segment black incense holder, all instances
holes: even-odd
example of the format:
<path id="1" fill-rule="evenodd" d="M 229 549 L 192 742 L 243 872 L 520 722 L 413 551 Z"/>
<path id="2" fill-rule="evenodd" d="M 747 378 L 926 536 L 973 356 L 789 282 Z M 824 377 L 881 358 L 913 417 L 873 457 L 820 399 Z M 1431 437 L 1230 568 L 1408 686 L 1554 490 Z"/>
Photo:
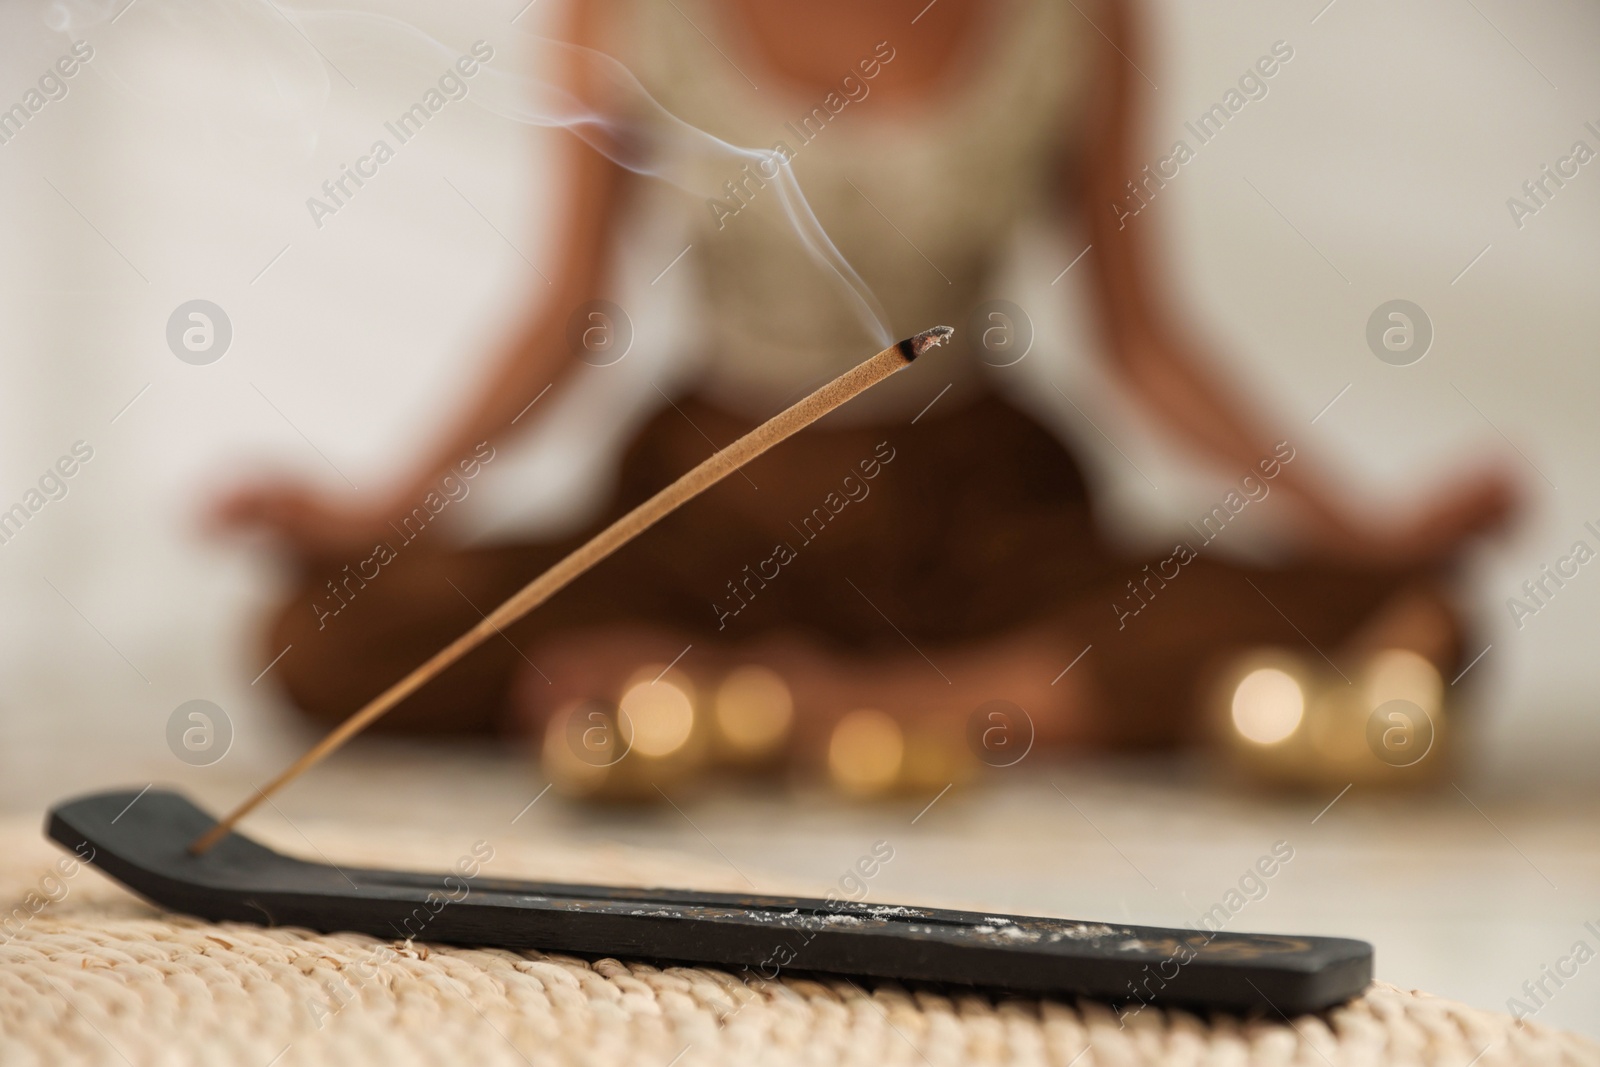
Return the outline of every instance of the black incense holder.
<path id="1" fill-rule="evenodd" d="M 153 789 L 103 792 L 64 802 L 50 812 L 46 829 L 51 838 L 157 905 L 208 920 L 358 932 L 377 937 L 713 965 L 768 978 L 796 971 L 963 986 L 1015 993 L 1289 1015 L 1327 1009 L 1360 993 L 1372 978 L 1372 946 L 1352 939 L 1180 930 L 798 898 L 557 884 L 361 868 L 337 868 L 284 856 L 234 831 L 201 857 L 186 847 L 216 820 L 177 792 Z"/>

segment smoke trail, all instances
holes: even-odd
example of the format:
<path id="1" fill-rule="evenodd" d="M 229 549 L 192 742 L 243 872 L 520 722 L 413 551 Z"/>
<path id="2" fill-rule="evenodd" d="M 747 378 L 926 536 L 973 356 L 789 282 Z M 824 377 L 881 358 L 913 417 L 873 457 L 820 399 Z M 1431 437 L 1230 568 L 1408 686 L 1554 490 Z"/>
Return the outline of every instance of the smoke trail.
<path id="1" fill-rule="evenodd" d="M 778 151 L 735 146 L 691 125 L 666 110 L 622 63 L 604 53 L 517 30 L 519 71 L 500 64 L 483 67 L 474 78 L 470 99 L 494 114 L 522 124 L 568 130 L 615 163 L 635 173 L 660 179 L 702 199 L 716 200 L 726 196 L 725 184 L 752 171 L 775 193 L 777 204 L 808 256 L 836 276 L 865 328 L 885 346 L 893 342 L 886 316 L 872 292 L 827 235 L 804 196 L 789 160 Z M 326 98 L 326 76 L 318 65 L 315 76 L 306 75 L 307 61 L 375 50 L 390 60 L 411 49 L 447 68 L 468 49 L 453 47 L 409 22 L 376 13 L 295 8 L 265 0 L 218 0 L 202 25 L 200 14 L 155 0 L 142 0 L 142 6 L 162 8 L 165 34 L 179 28 L 210 34 L 291 23 L 303 43 L 277 33 L 267 60 L 281 68 L 274 103 L 305 109 L 312 100 L 319 108 Z M 75 33 L 109 20 L 115 0 L 48 0 L 43 17 L 52 28 Z M 118 79 L 135 94 L 154 77 L 147 70 Z"/>

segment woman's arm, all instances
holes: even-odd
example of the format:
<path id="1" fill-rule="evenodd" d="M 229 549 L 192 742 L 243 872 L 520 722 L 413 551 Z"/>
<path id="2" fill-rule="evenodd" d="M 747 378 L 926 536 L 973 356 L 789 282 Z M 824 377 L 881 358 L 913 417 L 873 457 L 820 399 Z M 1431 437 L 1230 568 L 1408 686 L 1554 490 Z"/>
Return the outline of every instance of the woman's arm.
<path id="1" fill-rule="evenodd" d="M 547 386 L 555 386 L 544 403 L 559 394 L 575 362 L 568 346 L 567 320 L 580 305 L 601 295 L 607 265 L 603 256 L 611 243 L 611 229 L 628 175 L 617 166 L 574 137 L 565 142 L 567 199 L 559 209 L 563 222 L 551 287 L 539 295 L 538 309 L 524 320 L 495 356 L 481 384 L 465 408 L 456 414 L 422 459 L 391 496 L 408 507 L 480 442 L 499 439 L 523 409 Z"/>
<path id="2" fill-rule="evenodd" d="M 510 424 L 545 387 L 555 387 L 540 409 L 546 411 L 568 377 L 573 363 L 567 340 L 567 319 L 579 305 L 600 295 L 608 266 L 604 259 L 629 175 L 576 137 L 563 137 L 559 143 L 564 159 L 562 182 L 567 200 L 556 210 L 561 222 L 551 288 L 539 287 L 534 295 L 535 310 L 520 323 L 495 355 L 470 399 L 433 438 L 425 451 L 389 489 L 359 497 L 325 494 L 297 481 L 274 481 L 241 487 L 219 501 L 211 516 L 214 525 L 266 528 L 305 552 L 333 551 L 364 543 L 383 529 L 392 517 L 407 512 L 483 441 L 502 441 L 507 431 L 524 431 L 536 417 Z M 574 3 L 566 38 L 581 44 L 592 43 L 598 35 L 596 3 Z M 575 72 L 570 76 L 580 94 L 584 90 Z"/>
<path id="3" fill-rule="evenodd" d="M 1088 260 L 1105 350 L 1124 385 L 1161 423 L 1230 470 L 1248 470 L 1273 454 L 1275 444 L 1289 436 L 1276 431 L 1215 370 L 1217 363 L 1182 325 L 1149 251 L 1151 220 L 1116 211 L 1112 205 L 1125 203 L 1128 181 L 1139 175 L 1144 86 L 1133 64 L 1147 62 L 1142 19 L 1134 0 L 1112 0 L 1099 24 L 1114 47 L 1101 48 L 1103 59 L 1089 122 L 1087 172 L 1076 190 L 1095 250 Z M 1361 512 L 1333 493 L 1304 450 L 1291 438 L 1301 458 L 1282 469 L 1275 485 L 1298 506 L 1307 542 L 1334 556 L 1404 560 L 1443 554 L 1466 536 L 1504 520 L 1513 506 L 1511 481 L 1501 472 L 1485 472 L 1454 487 L 1405 524 Z"/>

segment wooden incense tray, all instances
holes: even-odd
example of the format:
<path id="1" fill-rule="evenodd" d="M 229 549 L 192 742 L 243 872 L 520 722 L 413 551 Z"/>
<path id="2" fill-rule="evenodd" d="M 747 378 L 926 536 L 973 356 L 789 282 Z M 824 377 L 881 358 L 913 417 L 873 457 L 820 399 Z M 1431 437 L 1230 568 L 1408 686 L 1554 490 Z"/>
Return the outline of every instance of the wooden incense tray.
<path id="1" fill-rule="evenodd" d="M 216 819 L 177 792 L 152 788 L 101 792 L 60 803 L 48 814 L 47 835 L 156 905 L 205 919 L 457 944 L 711 965 L 767 978 L 798 971 L 971 987 L 1014 993 L 1287 1015 L 1324 1010 L 1359 994 L 1372 978 L 1372 946 L 1351 939 L 1169 929 L 815 899 L 544 883 L 326 865 L 284 856 L 234 831 L 201 857 L 187 849 Z"/>

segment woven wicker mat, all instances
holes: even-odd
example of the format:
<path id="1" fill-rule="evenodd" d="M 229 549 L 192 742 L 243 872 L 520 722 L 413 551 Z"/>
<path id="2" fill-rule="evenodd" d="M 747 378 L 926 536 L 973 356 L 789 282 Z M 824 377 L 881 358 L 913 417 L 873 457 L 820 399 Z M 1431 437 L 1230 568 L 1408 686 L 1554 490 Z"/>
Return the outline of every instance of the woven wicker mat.
<path id="1" fill-rule="evenodd" d="M 1105 1005 L 907 991 L 891 983 L 866 987 L 841 979 L 794 977 L 752 982 L 711 968 L 660 968 L 635 962 L 379 941 L 369 937 L 208 923 L 161 913 L 86 867 L 61 882 L 43 881 L 57 857 L 32 820 L 0 822 L 0 897 L 12 922 L 0 936 L 0 1064 L 240 1064 L 252 1067 L 432 1063 L 693 1066 L 704 1064 L 878 1064 L 1041 1063 L 1081 1067 L 1214 1064 L 1325 1067 L 1382 1064 L 1470 1067 L 1600 1065 L 1600 1047 L 1582 1038 L 1379 983 L 1354 1002 L 1324 1016 L 1246 1021 L 1151 1009 L 1124 1019 Z M 741 881 L 696 860 L 630 848 L 496 842 L 492 875 L 739 889 Z M 253 833 L 291 851 L 323 850 L 350 862 L 444 870 L 471 842 L 384 841 L 343 827 L 307 825 L 294 834 Z M 56 898 L 33 913 L 23 903 L 41 890 Z"/>

